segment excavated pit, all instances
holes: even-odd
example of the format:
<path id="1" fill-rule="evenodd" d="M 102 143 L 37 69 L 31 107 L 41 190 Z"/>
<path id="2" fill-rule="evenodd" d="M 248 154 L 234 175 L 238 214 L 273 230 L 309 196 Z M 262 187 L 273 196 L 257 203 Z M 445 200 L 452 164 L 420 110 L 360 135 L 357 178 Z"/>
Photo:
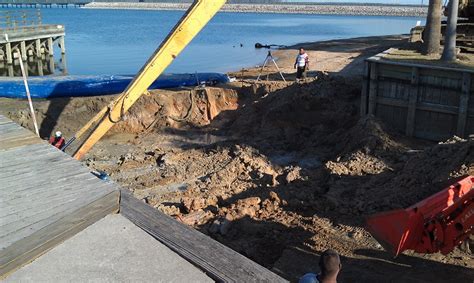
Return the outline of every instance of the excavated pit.
<path id="1" fill-rule="evenodd" d="M 140 99 L 127 115 L 83 160 L 91 169 L 106 171 L 112 179 L 131 191 L 138 198 L 208 235 L 289 279 L 295 280 L 304 273 L 315 269 L 319 253 L 328 248 L 336 249 L 343 257 L 343 271 L 339 280 L 351 282 L 435 282 L 444 281 L 467 282 L 465 278 L 474 278 L 474 261 L 469 247 L 456 250 L 448 256 L 407 253 L 396 259 L 385 253 L 363 228 L 365 217 L 373 213 L 409 206 L 442 189 L 457 177 L 474 173 L 473 141 L 455 138 L 439 144 L 405 138 L 392 131 L 374 117 L 358 117 L 360 80 L 331 76 L 321 76 L 316 80 L 305 84 L 263 83 L 193 90 L 157 91 Z M 70 136 L 113 98 L 98 97 L 39 102 L 35 104 L 45 137 L 58 128 Z M 32 128 L 26 107 L 21 101 L 1 100 L 3 112 L 22 125 Z"/>

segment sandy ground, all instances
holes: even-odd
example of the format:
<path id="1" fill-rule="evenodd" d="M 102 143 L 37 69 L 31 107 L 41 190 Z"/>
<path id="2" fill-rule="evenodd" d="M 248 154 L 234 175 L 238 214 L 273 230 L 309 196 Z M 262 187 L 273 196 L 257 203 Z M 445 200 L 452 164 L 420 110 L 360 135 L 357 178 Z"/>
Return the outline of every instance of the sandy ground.
<path id="1" fill-rule="evenodd" d="M 304 48 L 309 56 L 310 62 L 310 67 L 308 73 L 308 78 L 312 78 L 317 77 L 319 73 L 334 74 L 341 76 L 348 77 L 361 76 L 363 72 L 363 68 L 364 60 L 391 47 L 398 47 L 407 45 L 408 35 L 393 35 L 395 36 L 364 37 L 349 39 L 334 40 L 312 43 L 304 43 L 279 49 L 269 49 L 277 62 L 277 64 L 286 79 L 291 80 L 295 80 L 295 74 L 294 63 L 300 47 Z M 264 79 L 268 78 L 272 80 L 281 80 L 276 68 L 272 63 L 269 63 L 262 74 Z M 232 73 L 234 76 L 254 79 L 260 72 L 261 68 L 252 68 Z"/>
<path id="2" fill-rule="evenodd" d="M 197 90 L 153 91 L 152 95 L 141 98 L 121 123 L 85 157 L 84 163 L 92 169 L 106 171 L 113 180 L 132 191 L 135 196 L 293 281 L 305 273 L 318 271 L 317 264 L 321 252 L 328 248 L 336 249 L 343 257 L 343 269 L 339 279 L 344 282 L 471 282 L 474 277 L 474 258 L 469 247 L 457 249 L 447 256 L 439 254 L 425 255 L 407 252 L 396 258 L 385 252 L 364 228 L 364 218 L 374 213 L 409 206 L 438 191 L 460 176 L 474 173 L 473 142 L 454 138 L 447 142 L 438 144 L 404 137 L 394 132 L 372 117 L 359 118 L 360 77 L 363 59 L 400 42 L 400 37 L 379 37 L 304 44 L 312 60 L 312 71 L 307 82 L 300 84 L 278 81 L 274 70 L 268 70 L 269 81 L 255 83 L 256 70 L 234 73 L 238 80 L 231 85 Z M 112 98 L 97 97 L 51 100 L 35 102 L 44 137 L 59 128 L 69 136 Z M 32 128 L 25 101 L 0 99 L 0 111 L 25 126 Z M 293 64 L 295 48 L 275 51 L 287 79 L 294 78 Z"/>

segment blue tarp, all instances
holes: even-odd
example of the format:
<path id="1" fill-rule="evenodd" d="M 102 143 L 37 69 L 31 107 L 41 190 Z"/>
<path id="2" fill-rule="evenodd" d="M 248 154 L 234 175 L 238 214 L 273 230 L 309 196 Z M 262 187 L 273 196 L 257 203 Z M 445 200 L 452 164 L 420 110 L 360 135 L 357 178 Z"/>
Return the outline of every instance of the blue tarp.
<path id="1" fill-rule="evenodd" d="M 31 95 L 34 98 L 74 97 L 83 96 L 93 96 L 115 94 L 122 93 L 133 79 L 133 76 L 115 76 L 101 75 L 99 76 L 64 76 L 32 77 L 28 78 L 28 83 Z M 229 78 L 226 74 L 216 73 L 196 73 L 194 74 L 163 74 L 153 83 L 150 89 L 158 89 L 184 87 L 189 87 L 198 85 L 204 83 L 208 84 L 225 83 L 229 82 Z M 26 98 L 26 93 L 24 84 L 22 78 L 13 77 L 15 78 L 0 78 L 0 97 L 19 98 Z"/>

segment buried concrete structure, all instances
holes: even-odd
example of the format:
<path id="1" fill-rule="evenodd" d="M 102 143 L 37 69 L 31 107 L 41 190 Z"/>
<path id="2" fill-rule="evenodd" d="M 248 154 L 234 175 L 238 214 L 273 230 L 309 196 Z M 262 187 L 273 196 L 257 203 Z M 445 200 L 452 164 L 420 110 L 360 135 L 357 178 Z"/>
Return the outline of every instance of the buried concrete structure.
<path id="1" fill-rule="evenodd" d="M 281 277 L 201 233 L 165 215 L 137 199 L 114 183 L 100 180 L 76 160 L 46 143 L 27 130 L 0 115 L 0 278 L 10 282 L 27 281 L 103 281 L 126 282 L 132 281 L 223 282 L 286 282 Z"/>

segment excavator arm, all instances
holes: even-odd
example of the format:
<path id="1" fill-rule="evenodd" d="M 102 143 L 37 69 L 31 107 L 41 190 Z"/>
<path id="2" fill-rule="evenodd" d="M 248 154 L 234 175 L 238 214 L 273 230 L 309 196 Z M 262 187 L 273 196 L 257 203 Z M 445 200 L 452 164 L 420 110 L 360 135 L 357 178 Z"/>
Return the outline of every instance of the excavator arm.
<path id="1" fill-rule="evenodd" d="M 81 138 L 82 142 L 73 155 L 73 157 L 79 160 L 103 137 L 112 126 L 121 120 L 123 116 L 129 109 L 143 94 L 147 93 L 150 86 L 163 72 L 200 31 L 213 17 L 221 8 L 225 4 L 226 0 L 195 0 L 188 10 L 155 52 L 123 93 L 107 106 L 104 108 L 79 131 L 74 136 L 66 145 L 67 147 L 74 141 Z"/>

